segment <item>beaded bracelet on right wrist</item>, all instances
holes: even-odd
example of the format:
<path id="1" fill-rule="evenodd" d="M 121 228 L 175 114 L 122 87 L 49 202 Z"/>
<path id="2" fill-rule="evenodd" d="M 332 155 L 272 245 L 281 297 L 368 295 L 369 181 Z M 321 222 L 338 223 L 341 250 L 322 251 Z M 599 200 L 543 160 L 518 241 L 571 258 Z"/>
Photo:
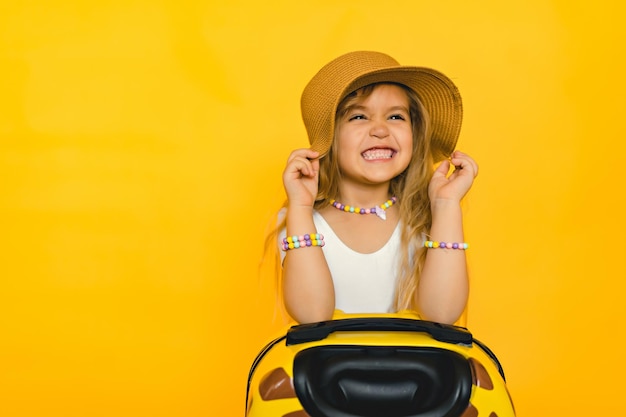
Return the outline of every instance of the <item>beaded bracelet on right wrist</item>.
<path id="1" fill-rule="evenodd" d="M 424 243 L 424 247 L 429 248 L 453 249 L 467 250 L 469 246 L 468 243 L 445 242 L 431 241 L 425 241 Z"/>
<path id="2" fill-rule="evenodd" d="M 285 251 L 301 248 L 315 246 L 323 247 L 325 245 L 324 238 L 322 234 L 307 234 L 300 236 L 290 236 L 283 239 L 282 244 L 282 250 Z"/>

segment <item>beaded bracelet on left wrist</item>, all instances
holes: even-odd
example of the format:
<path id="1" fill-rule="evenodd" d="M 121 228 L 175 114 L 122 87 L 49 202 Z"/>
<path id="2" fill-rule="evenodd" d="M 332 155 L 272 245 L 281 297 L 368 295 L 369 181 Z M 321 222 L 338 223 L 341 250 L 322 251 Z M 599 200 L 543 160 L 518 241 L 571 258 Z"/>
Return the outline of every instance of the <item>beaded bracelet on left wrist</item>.
<path id="1" fill-rule="evenodd" d="M 426 248 L 431 248 L 452 249 L 467 250 L 469 246 L 468 243 L 460 242 L 462 243 L 450 242 L 427 241 L 425 241 L 423 246 Z"/>

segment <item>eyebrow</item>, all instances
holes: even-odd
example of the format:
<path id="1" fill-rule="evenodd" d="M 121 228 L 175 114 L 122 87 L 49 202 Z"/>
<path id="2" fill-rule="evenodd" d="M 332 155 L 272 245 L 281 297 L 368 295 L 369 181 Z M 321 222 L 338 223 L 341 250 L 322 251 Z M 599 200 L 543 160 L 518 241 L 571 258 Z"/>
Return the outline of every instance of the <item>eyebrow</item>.
<path id="1" fill-rule="evenodd" d="M 367 106 L 365 106 L 358 104 L 353 104 L 355 105 L 350 105 L 346 107 L 345 111 L 348 112 L 356 110 L 367 110 Z M 408 113 L 409 112 L 409 108 L 405 106 L 401 105 L 395 105 L 386 110 L 390 112 L 393 111 L 400 111 L 398 110 L 404 111 Z"/>
<path id="2" fill-rule="evenodd" d="M 388 110 L 392 111 L 396 111 L 400 110 L 404 111 L 408 113 L 409 112 L 409 108 L 405 106 L 399 105 L 397 106 L 393 106 Z"/>

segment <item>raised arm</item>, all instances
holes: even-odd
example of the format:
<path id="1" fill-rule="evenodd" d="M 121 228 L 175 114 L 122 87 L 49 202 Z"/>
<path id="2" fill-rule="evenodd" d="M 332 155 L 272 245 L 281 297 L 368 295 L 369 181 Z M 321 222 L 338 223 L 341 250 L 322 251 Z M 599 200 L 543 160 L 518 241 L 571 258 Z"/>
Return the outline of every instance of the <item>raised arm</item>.
<path id="1" fill-rule="evenodd" d="M 423 319 L 452 324 L 458 320 L 466 306 L 469 292 L 469 287 L 465 251 L 457 249 L 428 249 L 416 296 L 417 309 Z M 478 172 L 478 166 L 472 158 L 461 152 L 455 151 L 450 159 L 443 162 L 436 170 L 429 187 L 429 195 L 431 200 L 432 222 L 430 233 L 430 240 L 441 242 L 464 243 L 462 212 L 460 202 L 471 187 Z M 446 176 L 451 164 L 457 167 L 451 175 Z"/>
<path id="2" fill-rule="evenodd" d="M 306 323 L 327 320 L 331 318 L 335 308 L 334 288 L 330 272 L 321 247 L 317 246 L 288 250 L 283 261 L 283 301 L 288 312 L 298 323 Z M 319 163 L 317 159 L 319 153 L 306 149 L 299 149 L 290 154 L 283 176 L 283 182 L 288 199 L 288 205 L 286 215 L 286 230 L 287 236 L 300 236 L 317 233 L 313 220 L 313 206 L 317 195 Z"/>

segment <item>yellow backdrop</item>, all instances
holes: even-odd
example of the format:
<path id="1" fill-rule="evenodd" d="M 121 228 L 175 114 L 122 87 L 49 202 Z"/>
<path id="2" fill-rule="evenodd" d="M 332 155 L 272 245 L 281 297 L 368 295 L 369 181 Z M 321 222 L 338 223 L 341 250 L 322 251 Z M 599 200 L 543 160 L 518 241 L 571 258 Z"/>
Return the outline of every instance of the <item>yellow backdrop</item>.
<path id="1" fill-rule="evenodd" d="M 500 356 L 519 416 L 586 415 L 624 415 L 623 376 L 626 372 L 620 328 L 625 309 L 624 235 L 623 124 L 625 82 L 623 7 L 620 2 L 523 1 L 323 1 L 299 2 L 132 0 L 99 2 L 43 0 L 0 4 L 0 207 L 1 211 L 0 292 L 0 416 L 243 416 L 247 373 L 254 356 L 282 325 L 274 319 L 270 284 L 258 281 L 257 270 L 267 221 L 284 198 L 279 176 L 290 149 L 307 144 L 299 112 L 299 93 L 320 65 L 340 54 L 357 48 L 385 51 L 403 63 L 436 67 L 455 79 L 465 100 L 465 121 L 459 147 L 476 157 L 482 170 L 465 206 L 472 284 L 467 327 Z"/>

